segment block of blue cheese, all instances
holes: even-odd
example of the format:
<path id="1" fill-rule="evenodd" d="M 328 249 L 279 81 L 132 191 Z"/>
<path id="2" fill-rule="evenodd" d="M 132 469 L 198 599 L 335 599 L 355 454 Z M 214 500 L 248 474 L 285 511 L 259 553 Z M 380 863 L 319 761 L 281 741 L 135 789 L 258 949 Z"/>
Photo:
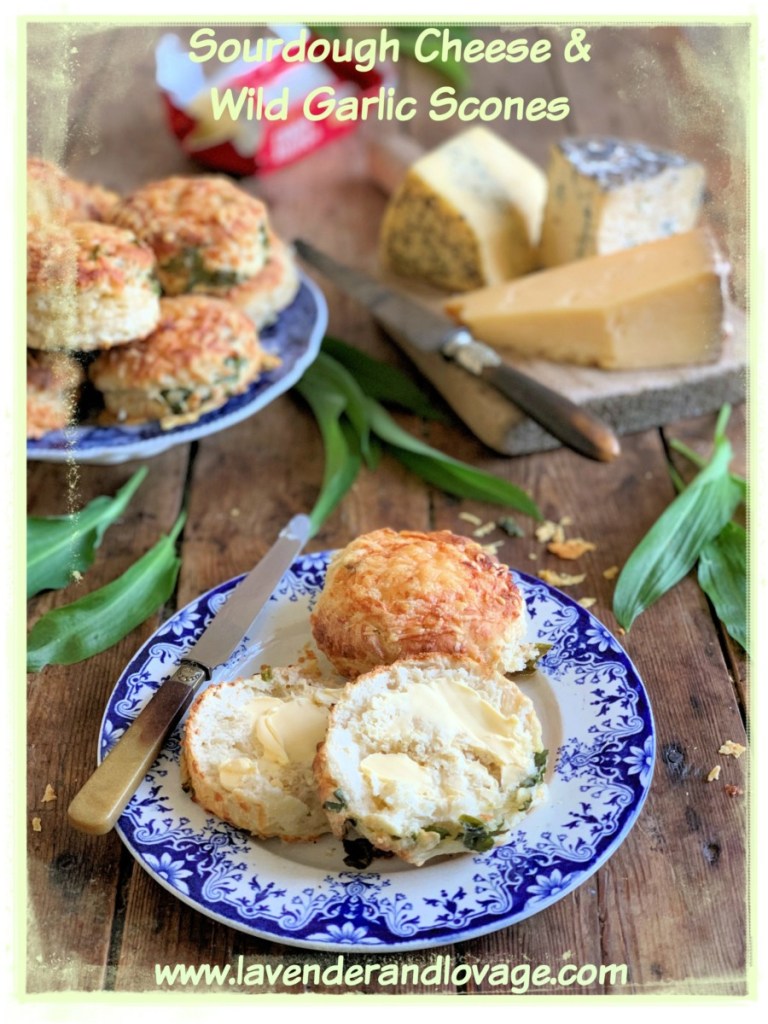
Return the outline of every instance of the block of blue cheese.
<path id="1" fill-rule="evenodd" d="M 386 211 L 381 230 L 381 259 L 396 274 L 455 292 L 491 285 L 528 272 L 536 265 L 541 222 L 546 195 L 546 176 L 536 164 L 486 127 L 474 127 L 456 135 L 412 164 Z"/>
<path id="2" fill-rule="evenodd" d="M 681 155 L 644 144 L 608 137 L 564 138 L 552 148 L 548 170 L 548 195 L 542 226 L 540 255 L 542 265 L 551 267 L 586 257 L 611 253 L 692 229 L 698 221 L 705 189 L 705 172 L 700 164 Z"/>

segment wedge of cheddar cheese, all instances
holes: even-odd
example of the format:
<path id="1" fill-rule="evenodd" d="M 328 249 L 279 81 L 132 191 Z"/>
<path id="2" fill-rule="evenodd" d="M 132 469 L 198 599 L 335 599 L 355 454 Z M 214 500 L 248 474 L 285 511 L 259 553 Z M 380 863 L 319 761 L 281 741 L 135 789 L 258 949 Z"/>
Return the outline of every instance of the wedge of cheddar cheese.
<path id="1" fill-rule="evenodd" d="M 510 348 L 525 356 L 617 369 L 670 366 L 713 361 L 720 353 L 724 327 L 724 277 L 726 269 L 708 232 L 699 229 L 608 255 L 595 257 L 531 274 L 511 282 L 454 297 L 445 305 L 449 314 L 468 327 L 476 338 L 499 348 Z"/>
<path id="2" fill-rule="evenodd" d="M 540 256 L 543 266 L 554 266 L 594 255 L 606 254 L 671 235 L 690 231 L 697 223 L 704 195 L 705 173 L 702 165 L 679 154 L 651 147 L 645 144 L 606 137 L 564 138 L 552 148 L 548 170 L 548 194 L 542 226 Z"/>
<path id="3" fill-rule="evenodd" d="M 381 229 L 381 260 L 398 274 L 450 290 L 461 291 L 494 284 L 531 271 L 536 264 L 541 221 L 546 195 L 546 176 L 532 161 L 486 128 L 478 127 L 462 132 L 413 163 L 387 209 Z"/>

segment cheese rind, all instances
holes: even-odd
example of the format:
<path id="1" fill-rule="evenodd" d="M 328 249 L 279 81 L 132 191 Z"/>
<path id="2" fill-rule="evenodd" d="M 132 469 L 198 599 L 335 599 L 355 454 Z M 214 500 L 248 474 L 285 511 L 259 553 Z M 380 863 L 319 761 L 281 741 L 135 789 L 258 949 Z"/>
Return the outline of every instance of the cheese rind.
<path id="1" fill-rule="evenodd" d="M 477 127 L 458 134 L 413 164 L 385 213 L 381 234 L 382 261 L 398 274 L 452 290 L 467 290 L 503 281 L 527 272 L 536 265 L 540 228 L 546 194 L 546 178 L 540 168 L 488 129 Z"/>
<path id="2" fill-rule="evenodd" d="M 540 258 L 543 266 L 554 266 L 591 256 L 607 254 L 674 234 L 687 232 L 696 225 L 702 205 L 705 185 L 705 172 L 700 164 L 676 153 L 609 137 L 565 138 L 552 148 L 548 170 L 548 193 L 541 233 Z"/>
<path id="3" fill-rule="evenodd" d="M 513 349 L 521 355 L 613 369 L 628 369 L 670 366 L 712 361 L 719 356 L 724 330 L 723 274 L 725 269 L 709 234 L 701 229 L 608 255 L 595 257 L 532 274 L 512 282 L 455 297 L 446 304 L 447 312 L 469 328 L 475 337 L 496 347 Z"/>

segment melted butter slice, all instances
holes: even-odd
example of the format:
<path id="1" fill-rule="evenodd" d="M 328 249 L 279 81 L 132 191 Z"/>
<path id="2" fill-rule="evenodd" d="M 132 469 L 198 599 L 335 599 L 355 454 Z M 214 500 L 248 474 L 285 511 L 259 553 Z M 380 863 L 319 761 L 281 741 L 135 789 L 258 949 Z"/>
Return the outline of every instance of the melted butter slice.
<path id="1" fill-rule="evenodd" d="M 222 788 L 231 791 L 241 787 L 247 778 L 253 771 L 255 767 L 254 762 L 248 758 L 243 756 L 234 758 L 222 764 L 219 768 L 219 777 Z"/>
<path id="2" fill-rule="evenodd" d="M 249 705 L 248 710 L 253 723 L 251 731 L 252 740 L 264 748 L 264 756 L 278 764 L 311 765 L 318 745 L 323 739 L 327 730 L 328 710 L 305 698 L 298 698 L 287 701 L 274 697 L 265 696 L 254 699 Z"/>
<path id="3" fill-rule="evenodd" d="M 407 755 L 403 753 L 374 753 L 363 759 L 360 764 L 361 772 L 370 778 L 374 777 L 380 781 L 387 782 L 403 783 L 413 787 L 422 792 L 427 791 L 432 787 L 431 776 L 427 769 L 420 765 Z"/>
<path id="4" fill-rule="evenodd" d="M 503 764 L 524 766 L 529 755 L 530 739 L 525 734 L 517 715 L 506 716 L 502 714 L 473 689 L 455 680 L 445 678 L 413 686 L 409 696 L 412 715 L 434 724 L 443 731 L 449 730 L 453 735 L 468 734 L 480 748 L 488 751 Z"/>

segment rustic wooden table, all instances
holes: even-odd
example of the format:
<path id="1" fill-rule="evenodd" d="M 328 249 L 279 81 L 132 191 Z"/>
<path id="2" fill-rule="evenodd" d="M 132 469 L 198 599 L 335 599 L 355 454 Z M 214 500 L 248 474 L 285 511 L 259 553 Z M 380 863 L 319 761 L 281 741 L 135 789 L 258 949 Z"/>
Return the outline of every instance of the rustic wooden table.
<path id="1" fill-rule="evenodd" d="M 289 392 L 251 419 L 225 432 L 171 450 L 148 462 L 149 475 L 121 522 L 108 531 L 95 564 L 81 584 L 32 600 L 29 620 L 115 578 L 171 526 L 184 502 L 190 511 L 180 548 L 183 562 L 176 592 L 168 606 L 110 650 L 78 666 L 49 668 L 30 678 L 28 694 L 28 987 L 29 991 L 155 991 L 154 964 L 247 961 L 302 963 L 314 954 L 252 938 L 215 922 L 176 900 L 140 869 L 114 833 L 96 839 L 68 827 L 66 805 L 94 768 L 97 733 L 106 699 L 126 661 L 167 615 L 210 587 L 253 566 L 292 513 L 312 508 L 323 471 L 319 430 L 301 399 Z M 616 854 L 580 888 L 536 916 L 505 930 L 438 950 L 468 962 L 628 964 L 627 986 L 592 985 L 569 992 L 737 995 L 746 992 L 748 918 L 745 861 L 748 784 L 744 776 L 747 759 L 718 758 L 718 747 L 728 738 L 745 744 L 747 688 L 743 653 L 725 635 L 693 578 L 688 578 L 639 619 L 623 643 L 647 683 L 657 726 L 658 758 L 651 792 L 638 822 Z M 738 27 L 685 33 L 680 28 L 614 28 L 591 32 L 595 58 L 591 65 L 473 66 L 471 92 L 571 96 L 570 132 L 613 132 L 680 147 L 680 119 L 693 109 L 683 148 L 707 164 L 712 195 L 710 209 L 743 281 L 744 149 L 739 131 L 724 144 L 725 114 L 710 83 L 727 70 Z M 122 190 L 171 173 L 194 173 L 166 129 L 153 78 L 153 52 L 160 28 L 80 26 L 29 25 L 29 150 L 60 158 L 71 173 Z M 402 424 L 432 444 L 529 489 L 548 518 L 573 517 L 576 534 L 597 541 L 597 550 L 583 557 L 587 579 L 574 596 L 595 596 L 594 614 L 613 630 L 612 583 L 601 574 L 608 565 L 620 565 L 674 495 L 667 468 L 668 441 L 675 436 L 706 453 L 715 418 L 710 414 L 624 438 L 623 454 L 613 465 L 591 463 L 565 450 L 508 459 L 493 456 L 455 420 L 437 426 L 403 415 Z M 355 133 L 280 173 L 242 183 L 268 200 L 276 228 L 285 238 L 299 233 L 351 263 L 371 261 L 384 199 L 367 178 L 363 133 Z M 499 509 L 444 497 L 386 458 L 375 473 L 365 472 L 310 546 L 311 551 L 341 546 L 360 533 L 380 527 L 471 531 L 460 512 L 491 518 Z M 79 467 L 29 463 L 29 511 L 38 514 L 62 514 L 71 487 L 84 503 L 99 494 L 113 494 L 137 466 Z M 382 359 L 409 368 L 362 309 L 325 284 L 331 332 Z M 503 541 L 501 559 L 527 571 L 564 567 L 532 538 L 532 528 L 525 537 Z M 541 162 L 563 125 L 541 123 L 494 125 Z M 401 68 L 403 91 L 425 97 L 438 83 L 427 71 L 412 65 Z M 453 127 L 421 118 L 404 126 L 427 146 L 437 143 Z M 741 469 L 744 461 L 744 416 L 738 408 L 728 427 Z M 683 75 L 694 55 L 707 52 L 710 76 Z M 716 761 L 726 761 L 720 783 L 705 782 Z M 738 784 L 745 795 L 728 796 L 723 782 Z M 41 801 L 49 783 L 57 799 Z"/>

